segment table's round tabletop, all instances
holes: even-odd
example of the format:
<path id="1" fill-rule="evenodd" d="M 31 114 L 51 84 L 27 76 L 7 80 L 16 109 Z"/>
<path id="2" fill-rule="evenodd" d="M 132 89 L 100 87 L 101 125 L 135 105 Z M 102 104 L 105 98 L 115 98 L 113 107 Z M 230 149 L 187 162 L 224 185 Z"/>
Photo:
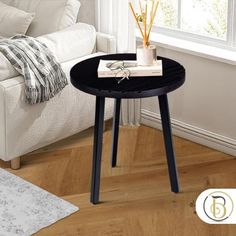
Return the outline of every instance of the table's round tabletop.
<path id="1" fill-rule="evenodd" d="M 98 96 L 116 98 L 139 98 L 163 95 L 176 89 L 184 83 L 185 79 L 185 71 L 184 67 L 177 62 L 173 60 L 167 58 L 159 57 L 157 58 L 162 60 L 163 68 L 163 76 L 147 77 L 132 77 L 128 80 L 124 80 L 118 84 L 116 78 L 98 78 L 97 71 L 100 59 L 107 60 L 136 60 L 136 54 L 111 54 L 109 55 L 100 56 L 88 59 L 78 63 L 72 68 L 70 73 L 71 81 L 74 86 L 80 90 L 93 95 Z"/>

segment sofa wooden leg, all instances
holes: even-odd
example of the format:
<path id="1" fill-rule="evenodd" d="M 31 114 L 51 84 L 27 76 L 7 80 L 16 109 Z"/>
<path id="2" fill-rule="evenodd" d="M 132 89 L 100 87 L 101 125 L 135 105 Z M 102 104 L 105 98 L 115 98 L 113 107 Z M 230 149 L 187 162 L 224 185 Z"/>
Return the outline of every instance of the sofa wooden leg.
<path id="1" fill-rule="evenodd" d="M 12 160 L 11 161 L 11 169 L 15 170 L 20 169 L 21 165 L 21 159 L 22 158 L 18 157 Z"/>

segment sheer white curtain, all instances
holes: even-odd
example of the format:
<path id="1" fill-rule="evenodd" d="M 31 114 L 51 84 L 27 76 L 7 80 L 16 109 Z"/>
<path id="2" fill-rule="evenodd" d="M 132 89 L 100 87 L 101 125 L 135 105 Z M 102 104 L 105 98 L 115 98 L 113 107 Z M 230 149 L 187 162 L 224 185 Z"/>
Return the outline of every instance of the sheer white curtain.
<path id="1" fill-rule="evenodd" d="M 135 27 L 134 20 L 132 17 L 128 4 L 130 0 L 97 0 L 97 27 L 98 31 L 111 34 L 116 36 L 117 42 L 117 52 L 122 53 L 131 52 L 135 52 L 136 45 L 135 36 Z M 121 121 L 123 125 L 139 125 L 140 121 L 140 99 L 128 99 L 122 101 Z"/>

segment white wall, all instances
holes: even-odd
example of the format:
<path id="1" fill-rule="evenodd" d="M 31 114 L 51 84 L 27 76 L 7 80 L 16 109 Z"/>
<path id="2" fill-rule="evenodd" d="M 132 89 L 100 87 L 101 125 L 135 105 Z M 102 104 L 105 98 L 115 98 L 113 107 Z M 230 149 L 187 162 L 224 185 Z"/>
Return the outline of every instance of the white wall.
<path id="1" fill-rule="evenodd" d="M 203 58 L 185 53 L 158 47 L 158 55 L 171 58 L 181 63 L 186 69 L 186 82 L 181 88 L 169 94 L 169 101 L 171 114 L 173 125 L 173 132 L 178 135 L 194 141 L 217 149 L 236 156 L 236 66 Z M 160 128 L 160 119 L 158 107 L 158 102 L 157 98 L 142 99 L 142 123 L 155 127 Z"/>
<path id="2" fill-rule="evenodd" d="M 81 22 L 88 23 L 94 25 L 95 25 L 95 1 L 97 0 L 78 0 L 81 2 L 81 6 L 79 14 L 79 21 Z"/>

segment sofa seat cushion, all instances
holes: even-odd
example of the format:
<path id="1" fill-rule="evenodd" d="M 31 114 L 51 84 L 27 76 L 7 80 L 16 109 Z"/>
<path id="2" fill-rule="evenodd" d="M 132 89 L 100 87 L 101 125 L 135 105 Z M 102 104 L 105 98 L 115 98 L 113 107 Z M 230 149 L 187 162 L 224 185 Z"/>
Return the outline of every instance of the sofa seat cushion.
<path id="1" fill-rule="evenodd" d="M 36 37 L 42 35 L 51 33 L 68 27 L 76 23 L 77 18 L 80 6 L 80 2 L 77 0 L 0 0 L 9 5 L 17 8 L 27 12 L 35 12 L 35 17 L 26 34 L 30 36 Z"/>
<path id="2" fill-rule="evenodd" d="M 91 54 L 94 51 L 96 43 L 96 32 L 93 26 L 82 23 L 78 23 L 61 31 L 60 31 L 43 36 L 37 38 L 46 45 L 56 58 L 59 63 L 65 62 Z M 14 77 L 20 74 L 15 70 L 11 64 L 0 51 L 0 81 L 6 80 L 13 77 Z"/>
<path id="3" fill-rule="evenodd" d="M 28 13 L 24 11 L 11 6 L 9 6 L 5 4 L 0 1 L 0 36 L 8 38 L 16 35 L 17 34 L 24 34 L 28 31 L 29 26 L 34 18 L 35 14 L 33 13 Z"/>

